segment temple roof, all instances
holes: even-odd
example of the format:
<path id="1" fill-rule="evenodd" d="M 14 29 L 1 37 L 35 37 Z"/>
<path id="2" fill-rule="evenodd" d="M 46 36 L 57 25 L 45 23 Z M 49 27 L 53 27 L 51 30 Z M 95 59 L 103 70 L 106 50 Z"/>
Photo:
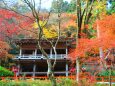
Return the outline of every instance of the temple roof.
<path id="1" fill-rule="evenodd" d="M 36 39 L 32 39 L 28 38 L 29 39 L 25 38 L 27 39 L 16 39 L 15 42 L 17 45 L 22 44 L 30 43 L 31 44 L 38 44 L 36 43 L 40 40 Z M 60 38 L 58 42 L 65 42 L 71 44 L 74 42 L 75 42 L 75 38 Z M 50 41 L 45 40 L 44 38 L 43 40 L 40 41 L 43 42 L 49 42 L 49 41 L 56 42 L 57 39 L 47 39 Z"/>

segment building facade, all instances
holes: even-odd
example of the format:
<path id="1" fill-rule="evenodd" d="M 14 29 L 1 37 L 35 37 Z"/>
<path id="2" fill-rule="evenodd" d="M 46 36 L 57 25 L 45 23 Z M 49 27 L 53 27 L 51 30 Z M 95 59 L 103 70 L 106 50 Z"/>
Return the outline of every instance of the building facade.
<path id="1" fill-rule="evenodd" d="M 22 40 L 17 40 L 15 41 L 18 46 L 19 46 L 20 50 L 19 55 L 17 55 L 14 59 L 16 63 L 19 70 L 18 73 L 18 75 L 22 75 L 25 74 L 27 76 L 46 76 L 47 74 L 47 68 L 48 70 L 46 58 L 44 58 L 44 57 L 37 45 L 37 42 L 40 40 L 32 39 L 20 39 Z M 71 44 L 76 40 L 72 38 L 63 38 L 62 40 L 61 38 L 57 44 L 56 49 L 57 52 L 56 57 L 56 65 L 54 69 L 54 74 L 57 76 L 63 75 L 64 76 L 68 76 L 69 74 L 69 69 L 71 64 L 71 60 L 68 57 L 68 53 L 70 48 L 75 48 L 74 45 L 75 44 Z M 52 63 L 55 59 L 55 54 L 52 48 L 50 43 L 48 41 L 44 40 L 42 40 L 41 43 L 42 46 L 48 55 L 48 57 L 51 59 Z M 54 41 L 56 40 L 52 39 L 50 40 L 56 42 Z"/>

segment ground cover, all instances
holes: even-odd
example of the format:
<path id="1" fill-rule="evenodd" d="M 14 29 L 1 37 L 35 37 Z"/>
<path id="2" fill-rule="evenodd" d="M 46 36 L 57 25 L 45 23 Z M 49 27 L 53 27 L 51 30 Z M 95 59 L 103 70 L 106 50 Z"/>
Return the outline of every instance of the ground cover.
<path id="1" fill-rule="evenodd" d="M 6 78 L 5 80 L 1 80 L 0 82 L 0 86 L 51 86 L 51 82 L 48 80 L 35 80 L 31 79 L 23 80 L 11 80 Z M 81 80 L 79 84 L 74 80 L 73 80 L 66 78 L 64 79 L 57 79 L 57 86 L 108 86 L 108 83 L 103 83 L 99 84 L 101 83 L 95 84 L 98 82 L 90 82 L 85 79 Z M 113 85 L 111 86 L 115 86 L 115 84 Z"/>
<path id="2" fill-rule="evenodd" d="M 0 76 L 13 76 L 15 74 L 13 72 L 5 68 L 0 66 Z"/>

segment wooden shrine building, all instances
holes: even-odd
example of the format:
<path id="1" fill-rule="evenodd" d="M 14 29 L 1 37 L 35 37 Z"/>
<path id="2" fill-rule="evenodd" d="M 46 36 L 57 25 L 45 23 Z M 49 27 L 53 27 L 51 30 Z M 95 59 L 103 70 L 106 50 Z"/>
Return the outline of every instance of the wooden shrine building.
<path id="1" fill-rule="evenodd" d="M 37 49 L 37 41 L 39 40 L 33 39 L 20 39 L 22 40 L 17 40 L 15 41 L 18 46 L 19 44 L 20 50 L 19 55 L 17 55 L 14 59 L 17 65 L 18 69 L 19 69 L 18 74 L 21 75 L 25 74 L 27 76 L 46 76 L 47 74 L 47 62 L 46 60 L 40 51 L 38 47 Z M 76 40 L 72 38 L 63 38 L 61 39 L 60 39 L 58 43 L 56 48 L 57 54 L 57 60 L 56 65 L 54 70 L 54 74 L 58 76 L 62 75 L 64 76 L 68 76 L 69 74 L 69 69 L 71 62 L 68 57 L 68 53 L 70 48 L 74 48 L 74 44 L 71 44 Z M 54 52 L 49 42 L 45 40 L 42 40 L 41 42 L 42 46 L 48 55 L 51 60 L 53 61 L 55 60 L 54 56 Z M 54 41 L 56 40 L 50 39 Z"/>

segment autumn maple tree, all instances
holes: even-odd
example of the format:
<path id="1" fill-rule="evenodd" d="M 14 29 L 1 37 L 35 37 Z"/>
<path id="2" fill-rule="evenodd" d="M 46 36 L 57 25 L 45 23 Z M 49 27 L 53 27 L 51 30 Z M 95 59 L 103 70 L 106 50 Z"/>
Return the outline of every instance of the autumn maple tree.
<path id="1" fill-rule="evenodd" d="M 33 33 L 29 31 L 32 29 L 30 29 L 32 25 L 32 21 L 34 20 L 32 20 L 28 17 L 26 17 L 15 12 L 11 10 L 3 8 L 0 8 L 0 59 L 1 57 L 0 61 L 2 59 L 4 59 L 8 57 L 14 57 L 8 53 L 10 49 L 12 49 L 11 45 L 15 44 L 14 43 L 14 39 L 18 38 L 20 34 L 25 36 L 29 36 L 30 32 L 32 35 Z"/>
<path id="2" fill-rule="evenodd" d="M 92 26 L 95 21 L 103 10 L 104 13 L 105 11 L 106 4 L 105 6 L 106 1 L 99 1 L 91 0 L 93 1 L 87 0 L 83 0 L 85 1 L 79 0 L 74 1 L 76 2 L 76 7 L 77 11 L 76 9 L 77 13 L 76 11 L 77 18 L 76 21 L 77 19 L 76 25 L 77 23 L 76 39 L 76 49 L 74 50 L 70 50 L 70 56 L 73 60 L 73 57 L 75 61 L 76 59 L 76 80 L 79 81 L 80 65 L 80 61 L 81 57 L 84 57 L 87 53 L 88 51 L 88 53 L 91 52 L 91 51 L 94 46 L 91 46 L 89 43 L 93 44 L 93 42 L 92 38 L 95 38 L 94 34 L 95 32 L 96 31 L 91 28 L 93 28 Z M 93 52 L 95 49 L 94 47 Z"/>
<path id="3" fill-rule="evenodd" d="M 25 16 L 17 13 L 11 10 L 7 9 L 0 8 L 0 28 L 1 26 L 0 32 L 0 36 L 3 37 L 8 37 L 12 39 L 13 38 L 16 36 L 18 36 L 20 34 L 26 34 L 27 36 L 28 31 L 32 29 L 29 29 L 33 26 L 32 25 L 33 20 L 28 17 Z"/>
<path id="4" fill-rule="evenodd" d="M 5 55 L 9 54 L 8 53 L 8 51 L 10 48 L 8 44 L 6 42 L 0 41 L 0 58 L 5 57 Z"/>
<path id="5" fill-rule="evenodd" d="M 77 49 L 71 50 L 70 51 L 70 57 L 71 55 L 72 59 L 76 59 L 76 57 L 96 57 L 94 58 L 100 57 L 99 61 L 100 59 L 99 64 L 103 63 L 101 64 L 103 64 L 102 68 L 103 70 L 103 67 L 107 69 L 106 60 L 109 59 L 113 61 L 111 62 L 114 62 L 113 58 L 115 57 L 112 54 L 112 50 L 114 49 L 115 43 L 114 44 L 115 40 L 115 23 L 114 25 L 115 20 L 115 16 L 114 14 L 112 15 L 107 15 L 103 17 L 102 18 L 102 19 L 96 21 L 94 25 L 94 29 L 96 30 L 96 34 L 95 34 L 94 38 L 87 39 L 89 38 L 83 38 L 79 39 L 79 45 L 75 48 Z M 100 50 L 101 47 L 101 52 Z M 111 22 L 110 20 L 111 18 Z M 100 55 L 101 54 L 103 55 Z"/>

